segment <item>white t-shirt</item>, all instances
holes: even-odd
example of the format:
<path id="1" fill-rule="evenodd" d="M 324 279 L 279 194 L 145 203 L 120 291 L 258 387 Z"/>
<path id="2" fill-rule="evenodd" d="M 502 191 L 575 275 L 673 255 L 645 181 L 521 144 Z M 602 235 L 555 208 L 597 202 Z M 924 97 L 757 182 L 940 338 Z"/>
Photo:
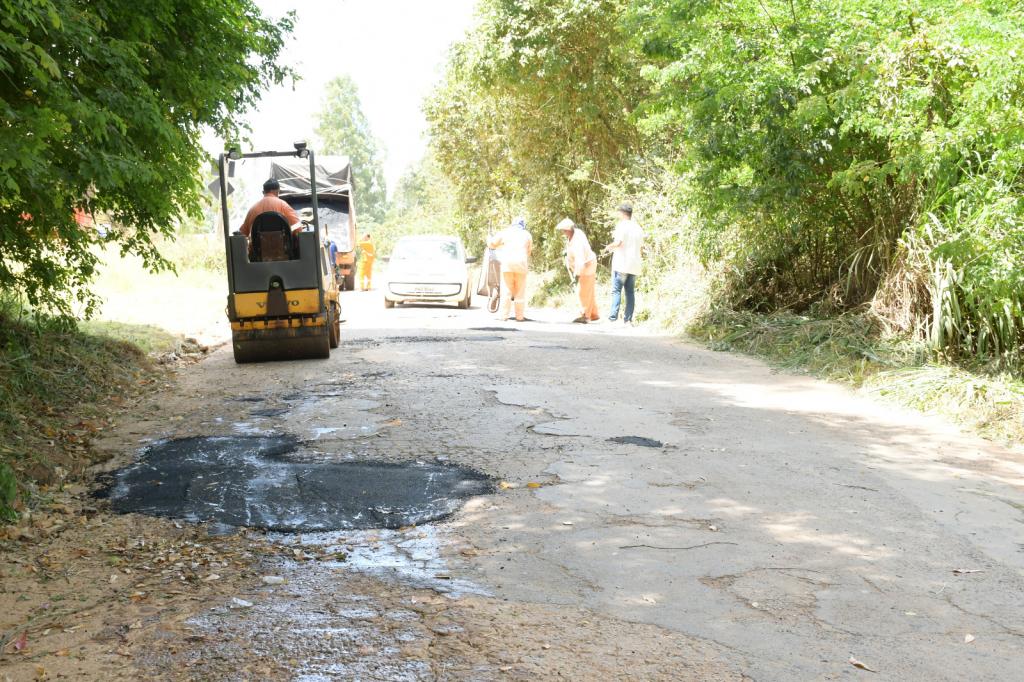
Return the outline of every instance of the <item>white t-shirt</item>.
<path id="1" fill-rule="evenodd" d="M 640 226 L 632 219 L 620 221 L 617 225 L 613 234 L 612 243 L 622 243 L 613 252 L 611 267 L 613 271 L 625 274 L 640 275 L 642 267 L 642 261 L 641 250 L 644 234 Z"/>

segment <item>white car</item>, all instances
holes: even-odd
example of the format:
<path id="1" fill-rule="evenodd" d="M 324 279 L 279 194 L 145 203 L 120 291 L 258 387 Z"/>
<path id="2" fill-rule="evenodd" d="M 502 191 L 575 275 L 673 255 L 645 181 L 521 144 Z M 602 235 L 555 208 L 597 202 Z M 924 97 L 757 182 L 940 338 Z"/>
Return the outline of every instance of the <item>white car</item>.
<path id="1" fill-rule="evenodd" d="M 470 307 L 472 293 L 467 263 L 476 262 L 474 258 L 467 259 L 462 241 L 458 237 L 435 235 L 407 236 L 400 239 L 394 247 L 384 276 L 383 287 L 385 307 L 392 308 L 398 303 L 422 302 L 427 303 L 457 304 L 459 308 L 466 309 Z"/>

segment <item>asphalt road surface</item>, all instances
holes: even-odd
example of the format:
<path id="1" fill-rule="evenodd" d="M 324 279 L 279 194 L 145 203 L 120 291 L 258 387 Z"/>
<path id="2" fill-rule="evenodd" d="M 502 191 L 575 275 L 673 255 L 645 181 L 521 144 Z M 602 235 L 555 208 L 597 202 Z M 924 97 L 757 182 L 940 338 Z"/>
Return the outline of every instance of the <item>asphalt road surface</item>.
<path id="1" fill-rule="evenodd" d="M 289 590 L 269 586 L 243 615 L 215 607 L 191 623 L 199 631 L 237 634 L 237 642 L 220 653 L 229 664 L 257 651 L 289 661 L 294 679 L 504 679 L 1019 680 L 1024 659 L 1024 458 L 929 420 L 809 379 L 778 374 L 750 359 L 710 351 L 620 324 L 568 325 L 569 314 L 531 310 L 531 323 L 499 322 L 478 307 L 468 311 L 431 307 L 384 309 L 379 293 L 346 294 L 342 344 L 329 360 L 236 366 L 227 347 L 186 371 L 167 404 L 180 421 L 155 421 L 147 427 L 152 437 L 288 437 L 304 444 L 306 461 L 318 465 L 349 462 L 466 467 L 490 478 L 489 493 L 469 496 L 446 521 L 409 528 L 301 536 L 300 542 L 344 553 L 343 560 L 282 566 Z M 232 675 L 210 667 L 210 678 Z"/>

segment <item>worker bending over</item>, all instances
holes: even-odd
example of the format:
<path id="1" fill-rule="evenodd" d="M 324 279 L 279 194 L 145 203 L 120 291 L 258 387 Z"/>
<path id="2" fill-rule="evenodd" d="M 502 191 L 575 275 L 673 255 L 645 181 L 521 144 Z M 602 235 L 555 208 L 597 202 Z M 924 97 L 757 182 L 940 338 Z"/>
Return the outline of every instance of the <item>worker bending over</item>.
<path id="1" fill-rule="evenodd" d="M 357 278 L 361 291 L 370 291 L 372 283 L 372 275 L 373 267 L 376 255 L 375 246 L 369 233 L 366 233 L 357 244 L 361 252 L 361 256 L 357 266 Z"/>
<path id="2" fill-rule="evenodd" d="M 580 315 L 572 322 L 583 323 L 598 320 L 600 316 L 597 307 L 595 290 L 597 266 L 597 258 L 585 233 L 569 218 L 565 218 L 556 227 L 568 240 L 565 261 L 566 265 L 572 276 L 577 279 L 577 290 L 580 306 Z"/>
<path id="3" fill-rule="evenodd" d="M 515 303 L 515 317 L 517 321 L 525 321 L 526 285 L 529 259 L 532 253 L 532 238 L 526 227 L 525 218 L 519 217 L 514 220 L 511 225 L 489 239 L 488 248 L 497 249 L 503 281 L 501 319 L 508 320 L 511 304 Z"/>

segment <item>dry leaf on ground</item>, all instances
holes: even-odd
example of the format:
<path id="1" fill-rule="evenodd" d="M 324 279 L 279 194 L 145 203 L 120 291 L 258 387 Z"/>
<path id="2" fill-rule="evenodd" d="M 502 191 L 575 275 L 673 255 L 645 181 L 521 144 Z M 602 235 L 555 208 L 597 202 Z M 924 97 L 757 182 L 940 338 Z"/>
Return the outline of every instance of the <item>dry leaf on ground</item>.
<path id="1" fill-rule="evenodd" d="M 859 669 L 871 672 L 877 673 L 878 671 L 871 668 L 861 661 L 852 656 L 851 655 L 848 662 L 853 666 Z"/>

